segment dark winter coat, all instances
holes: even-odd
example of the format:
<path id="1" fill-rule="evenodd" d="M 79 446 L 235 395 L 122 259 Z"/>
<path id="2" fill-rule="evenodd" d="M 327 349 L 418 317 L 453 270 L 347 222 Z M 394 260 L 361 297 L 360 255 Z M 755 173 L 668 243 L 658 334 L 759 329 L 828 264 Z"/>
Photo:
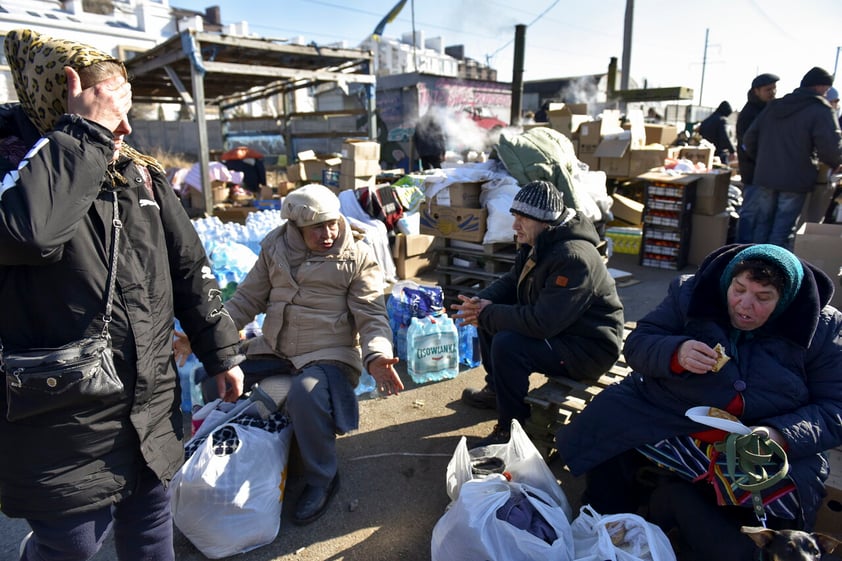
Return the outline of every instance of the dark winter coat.
<path id="1" fill-rule="evenodd" d="M 699 126 L 699 134 L 704 138 L 714 144 L 716 151 L 723 163 L 727 163 L 729 155 L 736 152 L 727 131 L 727 118 L 732 113 L 732 109 L 728 102 L 723 101 L 713 113 L 701 122 Z"/>
<path id="2" fill-rule="evenodd" d="M 745 134 L 743 142 L 746 153 L 755 160 L 754 183 L 764 187 L 787 192 L 807 193 L 812 192 L 819 172 L 813 156 L 833 169 L 842 164 L 842 137 L 836 117 L 831 107 L 824 97 L 807 88 L 799 88 L 781 98 L 770 101 Z"/>
<path id="3" fill-rule="evenodd" d="M 828 304 L 834 291 L 831 279 L 804 261 L 804 280 L 793 301 L 783 313 L 749 335 L 736 336 L 739 332 L 732 330 L 719 283 L 724 268 L 745 245 L 731 245 L 716 251 L 703 263 L 696 275 L 680 277 L 673 282 L 665 299 L 641 321 L 627 339 L 623 355 L 634 372 L 620 382 L 602 391 L 571 423 L 557 432 L 557 449 L 573 474 L 580 474 L 625 451 L 672 436 L 692 434 L 705 428 L 684 416 L 688 408 L 706 405 L 724 409 L 740 390 L 745 403 L 741 421 L 748 426 L 772 426 L 787 440 L 792 479 L 797 487 L 804 522 L 811 527 L 822 498 L 824 481 L 828 475 L 828 464 L 821 452 L 842 445 L 842 314 Z M 671 360 L 680 344 L 692 338 L 713 346 L 720 342 L 732 358 L 719 372 L 700 375 L 685 372 L 677 375 L 670 370 Z"/>
<path id="4" fill-rule="evenodd" d="M 748 129 L 767 104 L 763 101 L 750 89 L 747 93 L 747 102 L 741 110 L 738 116 L 736 124 L 737 147 L 739 170 L 742 182 L 747 185 L 753 184 L 755 163 L 752 157 L 748 155 L 743 146 L 743 139 Z"/>
<path id="5" fill-rule="evenodd" d="M 179 408 L 179 383 L 172 352 L 173 316 L 178 318 L 191 340 L 193 350 L 212 375 L 237 365 L 238 331 L 222 307 L 220 292 L 195 231 L 163 173 L 123 158 L 115 167 L 128 183 L 113 186 L 105 171 L 115 150 L 111 132 L 77 116 L 65 115 L 43 139 L 16 104 L 0 107 L 0 141 L 4 180 L 0 190 L 0 306 L 3 310 L 0 340 L 10 350 L 58 346 L 101 331 L 113 215 L 111 188 L 116 190 L 123 227 L 119 244 L 116 289 L 111 330 L 116 366 L 127 391 L 122 400 L 112 405 L 86 407 L 71 415 L 59 411 L 16 422 L 5 421 L 6 393 L 0 392 L 0 503 L 7 516 L 42 518 L 100 508 L 118 502 L 134 487 L 138 472 L 146 465 L 166 483 L 183 462 L 182 419 Z M 16 163 L 32 145 L 20 168 Z"/>
<path id="6" fill-rule="evenodd" d="M 623 308 L 613 280 L 596 248 L 599 237 L 592 223 L 578 212 L 567 209 L 573 217 L 562 225 L 541 233 L 535 242 L 536 265 L 524 273 L 532 246 L 524 245 L 519 248 L 515 264 L 511 270 L 479 293 L 478 297 L 492 301 L 479 315 L 479 324 L 490 331 L 511 330 L 530 337 L 547 340 L 565 356 L 565 365 L 572 378 L 592 378 L 608 370 L 618 358 L 622 347 L 623 323 Z"/>

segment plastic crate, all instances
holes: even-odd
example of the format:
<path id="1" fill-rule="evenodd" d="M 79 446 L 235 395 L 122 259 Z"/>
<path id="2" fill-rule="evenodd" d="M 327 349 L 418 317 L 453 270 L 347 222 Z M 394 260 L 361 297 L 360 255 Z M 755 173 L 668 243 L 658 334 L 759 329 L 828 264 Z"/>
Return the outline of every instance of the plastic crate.
<path id="1" fill-rule="evenodd" d="M 260 210 L 280 210 L 281 206 L 281 199 L 257 199 L 252 202 L 254 207 Z"/>

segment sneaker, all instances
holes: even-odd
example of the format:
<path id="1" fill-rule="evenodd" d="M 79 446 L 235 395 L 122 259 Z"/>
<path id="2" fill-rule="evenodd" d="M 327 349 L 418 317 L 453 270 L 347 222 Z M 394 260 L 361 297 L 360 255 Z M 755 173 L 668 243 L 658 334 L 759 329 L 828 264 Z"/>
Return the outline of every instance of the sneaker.
<path id="1" fill-rule="evenodd" d="M 22 559 L 25 549 L 33 534 L 31 530 L 22 540 L 20 544 L 19 551 L 19 559 Z"/>
<path id="2" fill-rule="evenodd" d="M 464 403 L 473 407 L 483 409 L 497 409 L 497 401 L 496 392 L 487 385 L 479 390 L 468 388 L 464 389 L 462 393 L 461 400 Z"/>
<path id="3" fill-rule="evenodd" d="M 477 448 L 498 444 L 508 444 L 511 435 L 510 432 L 501 430 L 499 424 L 496 423 L 490 435 L 477 441 L 470 445 L 470 449 Z"/>

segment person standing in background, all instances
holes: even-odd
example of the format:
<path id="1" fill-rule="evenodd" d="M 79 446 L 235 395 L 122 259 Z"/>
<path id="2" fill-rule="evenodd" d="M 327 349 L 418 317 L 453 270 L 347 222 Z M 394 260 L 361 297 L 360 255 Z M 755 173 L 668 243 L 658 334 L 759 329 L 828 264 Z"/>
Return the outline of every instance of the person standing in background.
<path id="1" fill-rule="evenodd" d="M 842 115 L 840 115 L 839 104 L 840 99 L 838 90 L 832 86 L 825 95 L 840 123 L 840 128 L 842 128 Z"/>
<path id="2" fill-rule="evenodd" d="M 751 87 L 747 94 L 747 101 L 738 115 L 736 127 L 738 163 L 741 180 L 743 184 L 743 199 L 742 206 L 748 206 L 752 204 L 752 199 L 756 191 L 754 184 L 754 174 L 755 162 L 746 152 L 743 146 L 743 139 L 746 132 L 759 114 L 766 106 L 768 102 L 775 98 L 779 79 L 777 75 L 770 73 L 764 73 L 757 76 L 752 80 Z M 738 222 L 737 240 L 743 243 L 752 236 L 749 227 L 751 222 L 747 220 Z"/>
<path id="3" fill-rule="evenodd" d="M 735 149 L 728 133 L 727 124 L 727 120 L 733 111 L 731 105 L 726 101 L 722 101 L 715 111 L 700 123 L 699 128 L 699 134 L 705 139 L 714 144 L 716 152 L 722 163 L 727 165 L 731 157 L 736 154 Z"/>
<path id="4" fill-rule="evenodd" d="M 0 172 L 4 177 L 0 191 L 0 306 L 3 310 L 0 337 L 4 349 L 12 351 L 58 347 L 101 332 L 107 323 L 115 367 L 124 389 L 112 399 L 54 407 L 28 419 L 8 420 L 9 394 L 0 392 L 0 505 L 5 516 L 26 519 L 32 530 L 23 540 L 18 557 L 23 561 L 86 561 L 95 555 L 113 528 L 116 552 L 121 561 L 174 561 L 173 530 L 168 483 L 184 461 L 179 381 L 173 356 L 172 327 L 176 317 L 189 336 L 197 356 L 220 387 L 229 387 L 223 398 L 233 402 L 242 392 L 238 331 L 222 304 L 221 293 L 197 234 L 158 162 L 130 147 L 124 139 L 132 130 L 127 117 L 133 99 L 123 63 L 106 53 L 72 41 L 50 38 L 24 28 L 5 35 L 5 53 L 20 102 L 0 106 Z M 110 255 L 117 245 L 113 309 L 105 314 Z M 13 381 L 14 373 L 6 371 L 7 384 Z"/>
<path id="5" fill-rule="evenodd" d="M 420 169 L 425 170 L 440 168 L 445 156 L 447 147 L 446 136 L 443 128 L 437 116 L 431 112 L 428 112 L 417 121 L 413 137 L 413 142 L 417 156 L 420 161 Z"/>
<path id="6" fill-rule="evenodd" d="M 743 144 L 747 153 L 756 162 L 754 180 L 757 190 L 750 205 L 742 205 L 739 219 L 746 222 L 740 230 L 743 235 L 741 243 L 771 243 L 792 250 L 795 230 L 807 197 L 814 189 L 819 172 L 814 157 L 834 170 L 842 166 L 842 133 L 837 119 L 824 95 L 833 84 L 833 76 L 820 67 L 814 67 L 805 74 L 798 88 L 782 98 L 770 101 L 745 134 Z"/>

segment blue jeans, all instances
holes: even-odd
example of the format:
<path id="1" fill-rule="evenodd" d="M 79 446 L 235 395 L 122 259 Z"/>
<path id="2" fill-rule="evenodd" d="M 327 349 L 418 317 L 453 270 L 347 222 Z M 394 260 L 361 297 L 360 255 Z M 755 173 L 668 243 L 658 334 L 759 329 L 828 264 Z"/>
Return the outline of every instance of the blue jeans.
<path id="1" fill-rule="evenodd" d="M 508 431 L 513 419 L 517 419 L 521 425 L 530 415 L 530 407 L 524 402 L 529 390 L 529 378 L 531 373 L 538 372 L 551 376 L 566 376 L 568 371 L 561 365 L 562 359 L 546 340 L 529 337 L 512 331 L 501 331 L 494 333 L 479 328 L 478 332 L 483 366 L 486 371 L 486 383 L 497 393 L 498 424 L 501 430 Z"/>
<path id="2" fill-rule="evenodd" d="M 783 192 L 757 185 L 750 185 L 746 187 L 738 225 L 737 242 L 742 243 L 767 243 L 777 245 L 792 250 L 797 222 L 808 193 Z"/>
<path id="3" fill-rule="evenodd" d="M 20 561 L 86 561 L 97 554 L 113 525 L 117 555 L 119 561 L 174 561 L 173 530 L 169 491 L 151 470 L 143 466 L 136 486 L 131 495 L 113 506 L 101 508 L 95 511 L 65 516 L 47 520 L 27 520 L 34 533 L 27 545 Z"/>

